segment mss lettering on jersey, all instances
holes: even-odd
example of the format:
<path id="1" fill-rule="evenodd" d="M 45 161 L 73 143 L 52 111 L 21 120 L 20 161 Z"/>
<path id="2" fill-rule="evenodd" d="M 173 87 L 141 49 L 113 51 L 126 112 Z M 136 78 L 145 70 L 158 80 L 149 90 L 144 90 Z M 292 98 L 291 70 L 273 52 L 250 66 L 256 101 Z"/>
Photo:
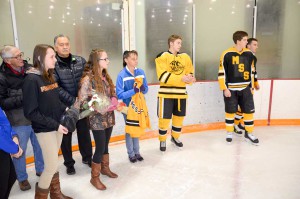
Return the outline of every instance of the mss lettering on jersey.
<path id="1" fill-rule="evenodd" d="M 245 48 L 240 52 L 239 52 L 234 48 L 229 48 L 228 50 L 224 51 L 222 55 L 221 54 L 220 62 L 218 78 L 221 91 L 222 90 L 224 90 L 228 88 L 230 90 L 242 90 L 248 86 L 249 85 L 253 85 L 252 83 L 254 79 L 254 57 L 251 51 Z"/>

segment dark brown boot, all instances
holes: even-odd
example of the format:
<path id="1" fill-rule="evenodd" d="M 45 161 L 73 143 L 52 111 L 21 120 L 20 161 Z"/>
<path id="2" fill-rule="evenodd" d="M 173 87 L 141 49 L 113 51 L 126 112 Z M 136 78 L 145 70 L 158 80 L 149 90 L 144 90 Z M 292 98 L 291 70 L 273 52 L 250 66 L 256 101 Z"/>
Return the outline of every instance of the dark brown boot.
<path id="1" fill-rule="evenodd" d="M 90 182 L 96 189 L 101 190 L 105 190 L 106 188 L 106 187 L 100 180 L 100 174 L 101 168 L 101 164 L 99 164 L 92 162 L 91 169 L 91 178 Z"/>
<path id="2" fill-rule="evenodd" d="M 101 174 L 106 175 L 111 178 L 117 178 L 118 176 L 117 174 L 112 172 L 109 167 L 109 154 L 104 154 L 102 158 L 101 165 Z"/>
<path id="3" fill-rule="evenodd" d="M 38 183 L 36 183 L 35 190 L 35 199 L 47 199 L 48 197 L 49 192 L 49 188 L 47 189 L 42 189 L 38 187 Z"/>
<path id="4" fill-rule="evenodd" d="M 71 199 L 73 198 L 64 195 L 61 191 L 59 177 L 59 172 L 58 172 L 54 174 L 50 185 L 50 198 L 53 199 Z"/>

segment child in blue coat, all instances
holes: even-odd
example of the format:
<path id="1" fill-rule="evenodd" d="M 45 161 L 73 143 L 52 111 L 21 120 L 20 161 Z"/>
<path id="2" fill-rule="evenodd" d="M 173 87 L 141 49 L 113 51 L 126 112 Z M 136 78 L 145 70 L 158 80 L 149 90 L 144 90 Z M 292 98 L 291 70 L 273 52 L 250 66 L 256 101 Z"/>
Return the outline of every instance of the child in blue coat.
<path id="1" fill-rule="evenodd" d="M 3 111 L 0 106 L 0 163 L 1 161 L 0 168 L 0 198 L 8 198 L 11 189 L 16 180 L 16 174 L 14 166 L 11 157 L 11 155 L 16 158 L 18 158 L 22 155 L 23 151 L 19 146 L 19 143 L 18 138 L 16 132 L 13 131 L 10 124 Z"/>
<path id="2" fill-rule="evenodd" d="M 137 51 L 134 50 L 130 51 L 125 51 L 123 55 L 123 69 L 118 75 L 116 85 L 116 92 L 118 99 L 122 99 L 124 103 L 128 106 L 131 100 L 131 97 L 136 93 L 140 91 L 145 95 L 148 91 L 148 87 L 145 73 L 141 68 L 137 68 L 138 60 L 138 55 Z M 144 161 L 143 157 L 140 155 L 139 146 L 139 138 L 132 138 L 129 133 L 125 133 L 126 145 L 127 151 L 129 158 L 130 162 L 134 163 L 138 161 Z M 134 86 L 134 78 L 143 78 L 143 84 L 139 89 Z M 125 122 L 126 122 L 126 116 L 127 115 L 123 114 Z"/>

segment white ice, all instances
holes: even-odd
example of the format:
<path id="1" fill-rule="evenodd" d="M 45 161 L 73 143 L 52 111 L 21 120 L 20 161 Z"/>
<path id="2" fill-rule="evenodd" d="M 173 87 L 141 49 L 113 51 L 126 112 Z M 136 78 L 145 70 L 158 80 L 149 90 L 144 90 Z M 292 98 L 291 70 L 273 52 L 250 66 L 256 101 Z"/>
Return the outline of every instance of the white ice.
<path id="1" fill-rule="evenodd" d="M 141 153 L 145 159 L 143 162 L 129 163 L 124 142 L 110 145 L 111 169 L 120 176 L 115 180 L 101 175 L 101 181 L 107 186 L 107 190 L 103 191 L 96 190 L 90 183 L 90 168 L 81 163 L 81 156 L 79 152 L 74 152 L 76 174 L 71 176 L 66 174 L 62 156 L 60 156 L 60 169 L 61 185 L 63 193 L 77 199 L 90 199 L 94 198 L 109 199 L 226 199 L 300 199 L 300 126 L 295 126 L 255 127 L 255 134 L 260 140 L 260 146 L 252 145 L 244 141 L 242 137 L 234 137 L 232 145 L 225 144 L 225 130 L 218 130 L 184 134 L 180 138 L 184 145 L 181 151 L 171 144 L 169 136 L 167 142 L 167 150 L 164 154 L 159 151 L 159 142 L 157 138 L 140 141 Z M 28 165 L 29 180 L 33 189 L 24 192 L 20 190 L 16 181 L 10 195 L 10 199 L 21 199 L 34 198 L 34 186 L 38 179 L 35 175 L 34 165 Z"/>

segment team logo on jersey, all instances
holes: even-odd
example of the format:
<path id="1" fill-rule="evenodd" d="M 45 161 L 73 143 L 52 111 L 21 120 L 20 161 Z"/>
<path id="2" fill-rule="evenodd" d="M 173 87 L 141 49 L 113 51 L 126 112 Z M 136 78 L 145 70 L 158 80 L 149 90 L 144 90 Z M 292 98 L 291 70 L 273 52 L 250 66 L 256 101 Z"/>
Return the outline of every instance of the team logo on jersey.
<path id="1" fill-rule="evenodd" d="M 184 70 L 184 66 L 178 61 L 174 60 L 170 63 L 171 70 L 170 72 L 175 74 L 178 75 L 182 74 Z"/>

